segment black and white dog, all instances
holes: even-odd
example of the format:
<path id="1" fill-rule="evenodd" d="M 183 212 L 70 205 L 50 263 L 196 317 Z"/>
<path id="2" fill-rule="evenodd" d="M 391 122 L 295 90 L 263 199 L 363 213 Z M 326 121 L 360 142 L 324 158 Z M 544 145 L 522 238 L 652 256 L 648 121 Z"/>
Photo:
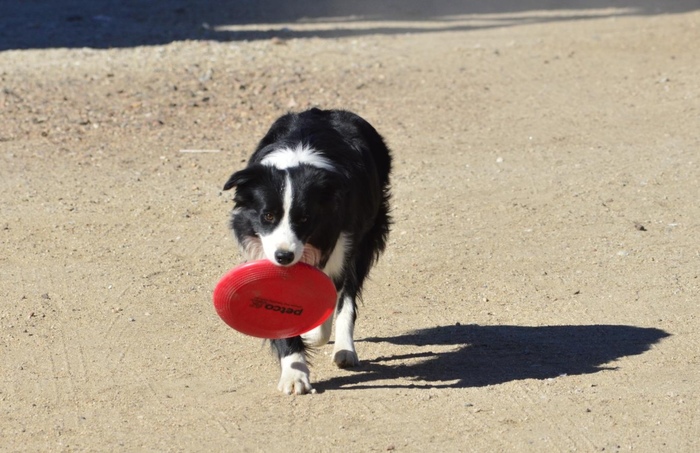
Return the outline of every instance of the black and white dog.
<path id="1" fill-rule="evenodd" d="M 230 224 L 247 260 L 267 259 L 280 266 L 291 266 L 301 261 L 317 267 L 332 279 L 337 290 L 336 329 L 333 360 L 340 368 L 357 366 L 358 360 L 353 341 L 353 333 L 357 310 L 356 303 L 370 269 L 385 247 L 390 225 L 389 208 L 389 177 L 391 165 L 390 153 L 382 138 L 370 124 L 355 114 L 346 111 L 312 109 L 305 112 L 285 115 L 278 119 L 258 145 L 246 168 L 234 173 L 226 183 L 223 190 L 236 188 Z M 332 317 L 322 325 L 301 337 L 271 341 L 282 366 L 279 390 L 288 394 L 302 394 L 312 391 L 307 360 L 307 348 L 326 344 L 331 336 Z"/>

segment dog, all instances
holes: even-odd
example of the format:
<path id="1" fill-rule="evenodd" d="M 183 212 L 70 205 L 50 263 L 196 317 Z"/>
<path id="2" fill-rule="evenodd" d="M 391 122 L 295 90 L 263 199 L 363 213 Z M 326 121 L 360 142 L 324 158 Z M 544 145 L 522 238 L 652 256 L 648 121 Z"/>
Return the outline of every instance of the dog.
<path id="1" fill-rule="evenodd" d="M 390 227 L 390 188 L 391 154 L 382 137 L 369 123 L 354 113 L 342 110 L 322 110 L 315 108 L 299 113 L 289 113 L 276 120 L 258 145 L 245 168 L 232 174 L 224 186 L 224 191 L 236 187 L 230 225 L 246 260 L 266 259 L 279 266 L 291 266 L 301 262 L 315 266 L 333 280 L 337 293 L 335 314 L 336 326 L 333 360 L 339 368 L 353 367 L 359 364 L 353 340 L 358 302 L 366 276 L 385 248 Z M 333 316 L 323 324 L 302 336 L 270 341 L 282 368 L 278 389 L 285 394 L 303 394 L 314 392 L 310 382 L 308 358 L 311 350 L 327 343 L 330 339 Z"/>

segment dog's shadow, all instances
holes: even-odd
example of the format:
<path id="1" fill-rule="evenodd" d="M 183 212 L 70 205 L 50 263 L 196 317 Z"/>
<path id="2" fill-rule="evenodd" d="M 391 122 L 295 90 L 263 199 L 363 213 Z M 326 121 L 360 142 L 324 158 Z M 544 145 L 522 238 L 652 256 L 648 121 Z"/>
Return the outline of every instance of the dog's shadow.
<path id="1" fill-rule="evenodd" d="M 367 338 L 358 341 L 409 346 L 415 352 L 366 360 L 350 373 L 316 383 L 315 387 L 320 391 L 356 388 L 459 388 L 484 386 L 525 379 L 544 379 L 567 375 L 581 375 L 617 369 L 611 362 L 623 357 L 641 354 L 670 334 L 660 329 L 620 325 L 576 325 L 532 327 L 510 326 L 455 325 L 418 330 L 397 337 Z"/>

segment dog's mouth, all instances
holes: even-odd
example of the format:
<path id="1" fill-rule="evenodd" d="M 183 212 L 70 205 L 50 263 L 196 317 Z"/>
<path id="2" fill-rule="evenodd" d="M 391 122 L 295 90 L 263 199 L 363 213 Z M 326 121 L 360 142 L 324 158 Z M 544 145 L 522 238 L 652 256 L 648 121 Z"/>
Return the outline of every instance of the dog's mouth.
<path id="1" fill-rule="evenodd" d="M 320 267 L 321 256 L 321 252 L 317 248 L 307 244 L 304 247 L 300 261 L 306 264 L 316 267 Z"/>
<path id="2" fill-rule="evenodd" d="M 243 242 L 243 250 L 247 260 L 254 260 L 267 258 L 261 240 L 257 237 L 253 238 L 249 238 Z M 317 248 L 307 243 L 303 248 L 301 256 L 298 262 L 302 262 L 317 268 L 320 268 L 322 252 Z M 295 259 L 290 265 L 297 262 Z"/>

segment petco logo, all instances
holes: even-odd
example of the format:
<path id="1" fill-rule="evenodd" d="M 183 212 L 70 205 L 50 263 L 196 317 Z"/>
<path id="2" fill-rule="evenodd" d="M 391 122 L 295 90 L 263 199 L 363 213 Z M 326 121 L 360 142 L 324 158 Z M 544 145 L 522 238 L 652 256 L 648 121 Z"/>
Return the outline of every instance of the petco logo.
<path id="1" fill-rule="evenodd" d="M 270 300 L 257 297 L 252 299 L 251 306 L 255 308 L 262 308 L 270 311 L 277 312 L 281 314 L 287 314 L 299 316 L 303 313 L 303 309 L 295 309 L 290 307 L 286 307 L 275 301 Z"/>

